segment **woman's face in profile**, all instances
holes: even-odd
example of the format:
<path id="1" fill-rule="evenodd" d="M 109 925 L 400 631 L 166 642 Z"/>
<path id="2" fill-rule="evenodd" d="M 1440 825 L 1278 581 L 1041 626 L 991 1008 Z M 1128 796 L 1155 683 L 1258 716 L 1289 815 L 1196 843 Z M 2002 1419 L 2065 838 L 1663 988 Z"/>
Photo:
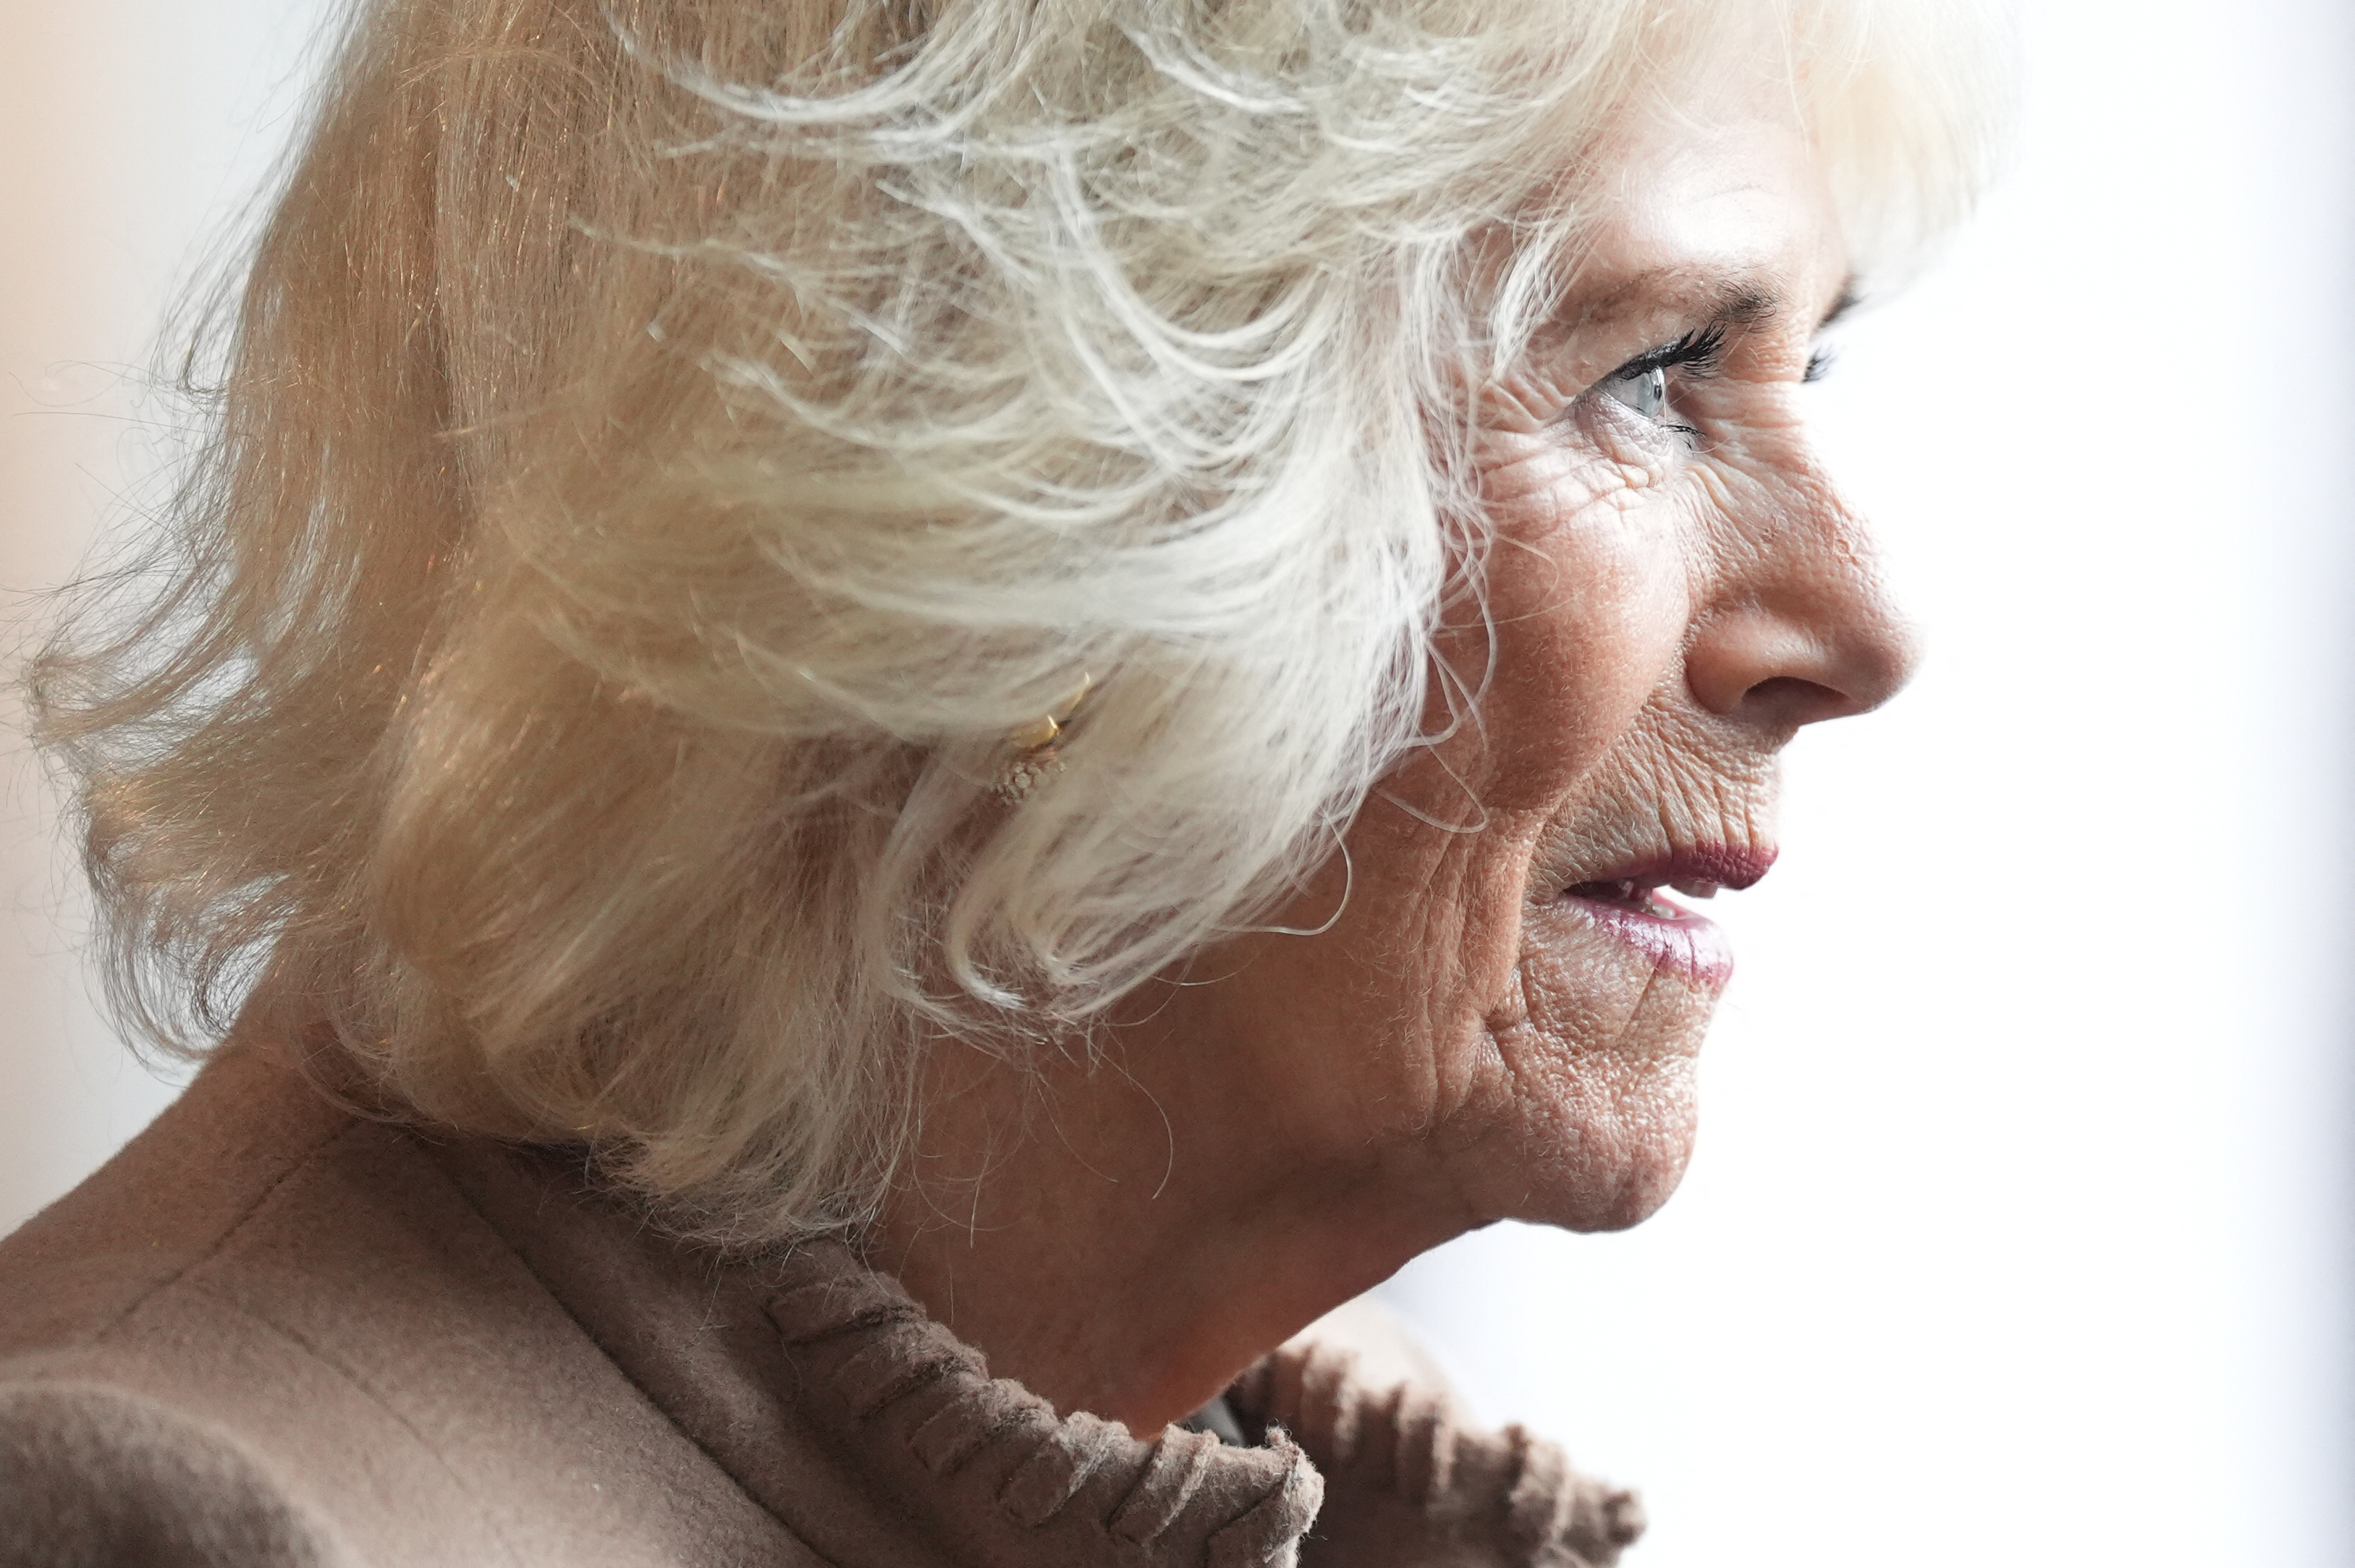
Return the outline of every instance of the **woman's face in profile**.
<path id="1" fill-rule="evenodd" d="M 1454 1211 L 1421 1217 L 1440 1229 L 1510 1216 L 1591 1229 L 1629 1225 L 1656 1209 L 1680 1179 L 1694 1131 L 1692 1063 L 1731 960 L 1714 927 L 1678 905 L 1756 880 L 1774 859 L 1775 755 L 1801 724 L 1875 706 L 1903 682 L 1911 649 L 1874 574 L 1866 538 L 1807 448 L 1799 398 L 1819 331 L 1848 290 L 1848 258 L 1822 170 L 1778 85 L 1732 69 L 1679 83 L 1622 142 L 1598 242 L 1554 329 L 1511 377 L 1485 393 L 1478 463 L 1493 540 L 1484 585 L 1490 629 L 1467 607 L 1441 641 L 1452 684 L 1479 694 L 1449 738 L 1394 771 L 1350 831 L 1348 851 L 1288 911 L 1284 923 L 1310 928 L 1343 911 L 1321 935 L 1250 937 L 1174 1007 L 1211 1012 L 1198 1038 L 1229 1040 L 1273 1125 L 1322 1164 L 1428 1165 L 1415 1189 Z"/>

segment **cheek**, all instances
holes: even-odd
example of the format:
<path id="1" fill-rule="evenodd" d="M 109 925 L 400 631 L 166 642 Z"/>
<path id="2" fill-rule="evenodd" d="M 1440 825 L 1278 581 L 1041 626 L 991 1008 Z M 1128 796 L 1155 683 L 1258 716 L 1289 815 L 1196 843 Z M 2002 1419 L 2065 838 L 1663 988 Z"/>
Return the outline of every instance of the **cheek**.
<path id="1" fill-rule="evenodd" d="M 1535 1201 L 1548 1219 L 1595 1228 L 1633 1221 L 1635 1209 L 1664 1197 L 1689 1133 L 1678 1044 L 1709 1002 L 1663 987 L 1628 988 L 1626 965 L 1585 935 L 1540 962 L 1592 965 L 1593 973 L 1537 976 L 1525 969 L 1528 880 L 1540 836 L 1607 793 L 1647 703 L 1681 656 L 1690 594 L 1685 529 L 1668 495 L 1579 485 L 1567 465 L 1515 469 L 1516 485 L 1490 492 L 1494 532 L 1484 616 L 1465 616 L 1440 643 L 1457 690 L 1480 693 L 1476 715 L 1388 778 L 1351 828 L 1348 858 L 1329 862 L 1280 922 L 1309 929 L 1339 915 L 1318 937 L 1260 941 L 1229 988 L 1250 999 L 1233 1013 L 1232 1033 L 1253 1038 L 1260 1100 L 1284 1108 L 1284 1125 L 1327 1155 L 1429 1138 L 1433 1125 L 1451 1123 L 1514 1188 L 1498 1214 Z M 1252 1025 L 1284 1019 L 1281 1037 L 1259 1040 Z"/>
<path id="2" fill-rule="evenodd" d="M 1517 489 L 1497 503 L 1488 582 L 1491 633 L 1471 630 L 1473 646 L 1449 649 L 1460 673 L 1494 663 L 1482 711 L 1489 804 L 1498 809 L 1559 810 L 1566 795 L 1624 736 L 1679 658 L 1690 615 L 1689 528 L 1676 496 L 1620 485 L 1600 490 L 1566 472 L 1553 485 Z"/>
<path id="3" fill-rule="evenodd" d="M 1483 1198 L 1497 1211 L 1589 1230 L 1630 1225 L 1663 1202 L 1682 1171 L 1693 1132 L 1692 1051 L 1714 1002 L 1714 991 L 1630 964 L 1615 942 L 1529 901 L 1532 840 L 1550 824 L 1578 824 L 1604 812 L 1645 755 L 1646 715 L 1679 667 L 1690 619 L 1700 521 L 1689 492 L 1586 482 L 1565 460 L 1550 474 L 1536 463 L 1516 465 L 1489 493 L 1496 536 L 1488 578 L 1489 624 L 1458 633 L 1471 671 L 1491 667 L 1476 734 L 1460 739 L 1455 776 L 1477 778 L 1490 831 L 1455 842 L 1455 856 L 1469 863 L 1455 884 L 1467 892 L 1456 1029 L 1437 1030 L 1434 1079 L 1460 1086 L 1469 1185 L 1492 1176 L 1500 1185 Z"/>

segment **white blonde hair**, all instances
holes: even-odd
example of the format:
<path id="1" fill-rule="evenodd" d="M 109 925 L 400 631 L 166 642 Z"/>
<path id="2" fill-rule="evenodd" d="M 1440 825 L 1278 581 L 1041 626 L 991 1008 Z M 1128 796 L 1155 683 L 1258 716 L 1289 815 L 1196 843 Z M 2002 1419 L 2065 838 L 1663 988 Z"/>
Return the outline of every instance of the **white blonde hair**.
<path id="1" fill-rule="evenodd" d="M 1721 0 L 380 0 L 357 16 L 227 323 L 218 397 L 161 556 L 101 591 L 33 670 L 40 734 L 76 770 L 123 1008 L 146 1036 L 191 1053 L 221 1037 L 246 999 L 330 1019 L 336 1056 L 424 1118 L 511 1137 L 581 1143 L 689 1230 L 745 1244 L 861 1221 L 891 1181 L 925 1043 L 953 1035 L 1009 1051 L 1069 1033 L 1197 948 L 1253 919 L 1326 856 L 1375 780 L 1418 738 L 1437 609 L 1480 540 L 1459 491 L 1461 386 L 1495 369 L 1572 283 L 1587 162 L 1631 92 L 1721 24 Z M 1968 201 L 1987 156 L 1977 13 L 1964 5 L 1796 0 L 1779 7 L 1799 93 L 1868 261 L 1902 259 Z M 1053 783 L 1010 810 L 990 795 L 1007 732 L 1050 708 L 1085 671 L 1097 681 Z"/>

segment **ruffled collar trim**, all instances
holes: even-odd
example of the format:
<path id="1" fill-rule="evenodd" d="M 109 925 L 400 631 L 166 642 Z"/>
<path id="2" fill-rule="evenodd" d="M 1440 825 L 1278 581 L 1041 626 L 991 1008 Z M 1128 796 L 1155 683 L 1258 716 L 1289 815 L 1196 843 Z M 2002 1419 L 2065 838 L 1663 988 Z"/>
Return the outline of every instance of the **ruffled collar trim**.
<path id="1" fill-rule="evenodd" d="M 928 1317 L 895 1280 L 868 1269 L 846 1246 L 828 1242 L 802 1248 L 787 1260 L 765 1310 L 803 1376 L 803 1407 L 829 1424 L 895 1492 L 967 1535 L 986 1518 L 1018 1531 L 1031 1563 L 1116 1563 L 1174 1568 L 1289 1568 L 1324 1499 L 1322 1478 L 1300 1445 L 1276 1432 L 1263 1447 L 1233 1448 L 1211 1435 L 1171 1426 L 1148 1441 L 1134 1437 L 1124 1425 L 1083 1413 L 1062 1415 L 1018 1382 L 988 1376 L 982 1356 Z"/>
<path id="2" fill-rule="evenodd" d="M 1029 1562 L 1279 1568 L 1301 1562 L 1359 1564 L 1461 1564 L 1467 1568 L 1607 1568 L 1644 1528 L 1636 1496 L 1577 1475 L 1559 1447 L 1516 1426 L 1497 1433 L 1476 1426 L 1444 1389 L 1359 1381 L 1356 1356 L 1311 1342 L 1285 1347 L 1252 1367 L 1228 1392 L 1232 1404 L 1267 1435 L 1260 1446 L 1235 1447 L 1210 1435 L 1172 1425 L 1147 1441 L 1087 1413 L 1062 1415 L 1018 1382 L 988 1377 L 982 1356 L 928 1317 L 894 1280 L 868 1269 L 847 1247 L 826 1243 L 797 1253 L 766 1310 L 827 1416 L 858 1444 L 863 1457 L 967 1524 L 984 1509 L 1018 1528 L 1039 1552 Z"/>

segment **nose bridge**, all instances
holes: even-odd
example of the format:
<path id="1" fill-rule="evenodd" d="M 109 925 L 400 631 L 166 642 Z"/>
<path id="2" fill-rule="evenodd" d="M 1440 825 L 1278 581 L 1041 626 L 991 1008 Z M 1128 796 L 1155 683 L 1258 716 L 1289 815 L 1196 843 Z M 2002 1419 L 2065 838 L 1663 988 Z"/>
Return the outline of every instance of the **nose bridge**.
<path id="1" fill-rule="evenodd" d="M 1915 635 L 1889 592 L 1867 526 L 1818 464 L 1805 457 L 1776 472 L 1726 513 L 1735 536 L 1724 556 L 1722 576 L 1688 649 L 1688 677 L 1696 697 L 1711 710 L 1732 717 L 1753 709 L 1761 720 L 1788 725 L 1864 712 L 1889 699 L 1909 680 L 1918 656 Z"/>

